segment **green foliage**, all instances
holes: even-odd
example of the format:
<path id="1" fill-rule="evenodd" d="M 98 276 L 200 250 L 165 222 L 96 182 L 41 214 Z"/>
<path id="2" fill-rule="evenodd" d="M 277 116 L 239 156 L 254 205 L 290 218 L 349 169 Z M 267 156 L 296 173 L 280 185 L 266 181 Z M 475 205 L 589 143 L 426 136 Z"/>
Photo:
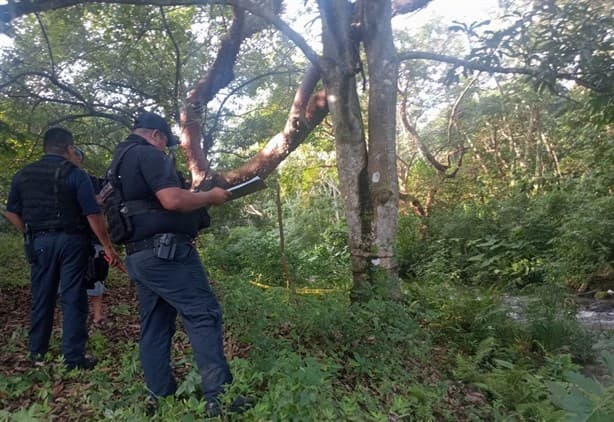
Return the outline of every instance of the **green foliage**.
<path id="1" fill-rule="evenodd" d="M 614 229 L 614 221 L 612 196 L 595 194 L 581 184 L 536 195 L 518 194 L 508 199 L 493 200 L 484 205 L 468 203 L 461 206 L 436 212 L 426 220 L 428 237 L 418 238 L 416 230 L 418 222 L 413 216 L 401 217 L 399 227 L 399 260 L 402 274 L 431 279 L 451 280 L 504 287 L 521 287 L 548 282 L 560 284 L 564 281 L 571 281 L 578 285 L 588 281 L 593 274 L 611 267 L 614 261 L 612 237 L 604 235 Z"/>
<path id="2" fill-rule="evenodd" d="M 519 420 L 560 420 L 562 414 L 553 405 L 546 393 L 545 384 L 550 381 L 560 381 L 566 372 L 578 368 L 571 361 L 573 332 L 553 329 L 560 304 L 544 301 L 527 311 L 525 322 L 515 322 L 507 316 L 509 310 L 497 291 L 465 289 L 457 284 L 425 280 L 419 284 L 411 284 L 401 301 L 374 300 L 351 304 L 345 292 L 320 296 L 298 296 L 283 288 L 264 289 L 251 285 L 240 274 L 210 266 L 225 312 L 226 336 L 230 350 L 244 350 L 230 361 L 235 381 L 222 399 L 227 405 L 236 394 L 256 396 L 256 407 L 243 416 L 243 420 L 387 420 L 393 418 L 425 421 L 471 419 L 490 420 L 498 416 Z M 200 393 L 199 379 L 184 333 L 178 333 L 175 342 L 173 364 L 180 374 L 177 395 L 159 401 L 153 416 L 149 411 L 135 341 L 108 342 L 99 332 L 90 337 L 90 349 L 103 359 L 95 370 L 86 374 L 63 372 L 61 360 L 46 362 L 49 366 L 0 379 L 0 388 L 14 400 L 20 400 L 35 388 L 41 396 L 28 408 L 13 412 L 4 412 L 3 417 L 16 418 L 26 414 L 45 420 L 51 415 L 45 396 L 49 397 L 58 381 L 68 386 L 85 382 L 88 386 L 72 402 L 75 407 L 64 411 L 75 416 L 80 408 L 83 420 L 194 420 L 201 417 L 205 405 Z M 26 332 L 24 328 L 2 350 L 3 355 L 18 353 L 25 347 Z M 109 310 L 111 314 L 127 318 L 120 302 Z M 58 353 L 59 339 L 54 337 L 50 356 Z M 550 344 L 543 338 L 547 335 L 558 337 L 558 344 Z M 477 402 L 467 402 L 465 396 L 479 397 Z M 535 330 L 533 321 L 542 325 L 544 330 Z"/>
<path id="3" fill-rule="evenodd" d="M 578 372 L 569 371 L 565 373 L 566 378 L 566 382 L 552 382 L 548 384 L 552 400 L 555 404 L 566 412 L 570 421 L 579 421 L 604 422 L 614 419 L 614 407 L 613 403 L 614 395 L 614 385 L 605 385 Z M 604 352 L 601 357 L 608 368 L 610 377 L 614 376 L 614 355 L 608 352 Z"/>
<path id="4" fill-rule="evenodd" d="M 569 353 L 577 362 L 587 362 L 593 355 L 591 347 L 593 343 L 592 334 L 580 327 L 576 319 L 576 305 L 567 300 L 565 292 L 554 286 L 541 286 L 531 293 L 539 299 L 529 301 L 526 311 L 527 319 L 526 332 L 525 336 L 534 344 L 543 349 L 548 353 Z"/>
<path id="5" fill-rule="evenodd" d="M 562 379 L 565 372 L 578 369 L 572 361 L 585 362 L 592 356 L 591 347 L 593 340 L 576 322 L 573 308 L 568 309 L 564 296 L 545 287 L 532 293 L 526 305 L 517 310 L 500 292 L 481 289 L 479 295 L 475 295 L 475 288 L 467 289 L 452 283 L 422 283 L 409 285 L 411 295 L 425 308 L 418 311 L 431 328 L 435 344 L 442 343 L 454 350 L 455 361 L 452 370 L 455 378 L 475 387 L 493 401 L 503 413 L 524 420 L 560 420 L 562 414 L 553 407 L 544 389 L 544 382 Z M 510 318 L 513 312 L 516 319 Z"/>
<path id="6" fill-rule="evenodd" d="M 305 198 L 296 195 L 283 204 L 283 219 L 285 243 L 284 254 L 290 270 L 292 282 L 295 287 L 333 287 L 348 288 L 348 265 L 349 257 L 345 224 L 333 217 L 336 210 L 326 198 L 310 195 Z M 218 224 L 230 223 L 234 216 L 233 227 L 225 230 L 216 229 L 211 232 L 209 240 L 203 242 L 206 247 L 205 254 L 207 261 L 221 270 L 243 275 L 248 279 L 275 286 L 286 285 L 286 279 L 281 262 L 281 249 L 275 208 L 268 200 L 259 203 L 254 200 L 248 207 L 260 207 L 263 211 L 261 217 L 245 216 L 245 209 L 233 209 L 226 215 L 220 216 L 221 222 L 214 214 L 214 220 Z M 242 219 L 250 225 L 236 226 Z M 277 183 L 271 180 L 269 184 Z"/>
<path id="7" fill-rule="evenodd" d="M 45 420 L 44 416 L 46 409 L 38 404 L 35 404 L 26 409 L 20 409 L 19 411 L 12 413 L 3 409 L 0 409 L 0 420 L 4 421 L 19 422 L 37 422 Z"/>
<path id="8" fill-rule="evenodd" d="M 611 388 L 569 372 L 590 359 L 592 337 L 579 328 L 573 317 L 575 311 L 558 292 L 564 279 L 586 280 L 600 268 L 612 265 L 614 150 L 611 133 L 611 96 L 555 85 L 552 72 L 562 71 L 585 75 L 594 86 L 609 89 L 611 57 L 602 55 L 611 20 L 599 15 L 606 2 L 543 4 L 523 15 L 508 29 L 486 32 L 483 24 L 464 25 L 467 35 L 478 43 L 473 53 L 481 63 L 495 64 L 506 55 L 540 67 L 540 81 L 567 94 L 567 100 L 517 79 L 498 80 L 498 91 L 478 84 L 457 110 L 458 121 L 450 121 L 447 110 L 430 123 L 423 120 L 426 109 L 456 100 L 462 87 L 442 91 L 438 82 L 447 70 L 425 62 L 403 62 L 400 79 L 412 99 L 410 113 L 428 146 L 442 158 L 464 138 L 466 155 L 456 178 L 442 178 L 425 160 L 413 159 L 417 151 L 407 136 L 399 143 L 399 156 L 409 164 L 401 184 L 420 199 L 434 195 L 428 217 L 401 217 L 397 247 L 401 274 L 410 281 L 401 301 L 374 300 L 351 304 L 344 292 L 312 297 L 295 295 L 285 287 L 273 189 L 213 210 L 214 227 L 200 238 L 205 259 L 225 309 L 225 323 L 235 381 L 223 399 L 227 404 L 235 394 L 255 395 L 259 402 L 244 420 L 561 420 L 562 414 L 547 397 L 545 385 L 554 384 L 553 399 L 572 415 L 610 416 Z M 0 156 L 4 197 L 14 170 L 40 153 L 39 135 L 50 122 L 65 122 L 87 152 L 87 168 L 100 175 L 114 144 L 123 136 L 130 116 L 139 105 L 155 106 L 173 116 L 188 87 L 208 70 L 216 44 L 229 23 L 229 7 L 177 7 L 161 8 L 95 4 L 40 15 L 49 45 L 35 16 L 16 24 L 16 50 L 3 58 L 2 83 L 21 72 L 19 84 L 3 85 Z M 153 417 L 148 412 L 135 339 L 112 343 L 99 331 L 90 337 L 89 350 L 104 357 L 99 368 L 87 375 L 62 371 L 59 361 L 48 361 L 49 368 L 0 377 L 0 399 L 5 403 L 32 399 L 21 411 L 0 411 L 0 419 L 45 420 L 54 418 L 49 399 L 56 383 L 86 385 L 68 414 L 76 419 L 157 420 L 195 420 L 202 416 L 204 402 L 185 336 L 176 338 L 173 360 L 182 379 L 176 396 L 161 400 Z M 347 235 L 335 166 L 334 146 L 327 125 L 322 125 L 267 182 L 280 185 L 286 257 L 294 287 L 348 288 L 350 274 Z M 234 168 L 282 128 L 297 84 L 293 48 L 286 40 L 264 36 L 249 41 L 235 71 L 237 78 L 221 96 L 219 110 L 208 110 L 203 127 L 220 142 L 210 157 L 218 168 Z M 0 234 L 0 287 L 25 284 L 28 278 L 20 236 L 3 228 Z M 460 52 L 460 43 L 432 25 L 403 43 L 409 50 L 436 44 Z M 504 292 L 520 288 L 531 296 L 515 320 Z M 26 327 L 2 343 L 3 356 L 25 351 Z M 34 77 L 42 72 L 52 73 L 82 95 L 81 99 L 46 77 Z M 133 309 L 124 301 L 109 311 L 118 318 L 129 318 Z M 87 103 L 111 119 L 81 118 Z M 274 287 L 263 290 L 248 283 L 256 280 Z M 59 352 L 58 338 L 53 339 L 51 355 Z M 528 25 L 536 15 L 540 18 L 536 28 Z M 41 91 L 53 100 L 41 103 Z"/>
<path id="9" fill-rule="evenodd" d="M 575 203 L 574 209 L 562 220 L 559 230 L 559 235 L 553 239 L 553 246 L 558 258 L 555 274 L 560 277 L 565 277 L 569 279 L 580 278 L 586 279 L 590 274 L 603 267 L 612 266 L 614 262 L 614 239 L 607 233 L 613 233 L 614 227 L 614 196 L 596 197 L 586 195 Z"/>
<path id="10" fill-rule="evenodd" d="M 221 270 L 238 274 L 242 274 L 248 278 L 267 283 L 272 283 L 276 280 L 283 280 L 283 274 L 280 262 L 279 242 L 277 233 L 273 230 L 262 232 L 253 230 L 248 227 L 238 227 L 230 230 L 227 236 L 223 239 L 216 239 L 215 244 L 211 243 L 211 247 L 207 248 L 205 255 L 208 262 Z"/>
<path id="11" fill-rule="evenodd" d="M 266 393 L 254 411 L 256 420 L 259 416 L 264 418 L 274 415 L 273 420 L 281 421 L 288 420 L 299 420 L 308 421 L 317 419 L 324 420 L 330 420 L 336 416 L 334 401 L 331 401 L 333 388 L 332 382 L 335 374 L 335 366 L 311 357 L 302 357 L 295 353 L 283 352 L 278 354 L 275 362 L 265 375 L 268 381 Z"/>
<path id="12" fill-rule="evenodd" d="M 29 283 L 29 267 L 24 254 L 23 238 L 9 223 L 4 220 L 4 226 L 7 231 L 4 230 L 0 231 L 0 262 L 4 263 L 0 267 L 0 277 L 1 285 L 5 286 L 18 285 L 24 285 Z"/>
<path id="13" fill-rule="evenodd" d="M 497 291 L 482 290 L 479 295 L 454 283 L 429 283 L 424 285 L 412 284 L 408 286 L 410 293 L 417 303 L 421 303 L 425 308 L 419 312 L 425 320 L 434 328 L 433 333 L 436 339 L 443 341 L 450 340 L 460 349 L 472 352 L 476 350 L 479 344 L 490 338 L 497 338 L 506 346 L 511 345 L 520 331 L 520 327 L 509 318 L 508 311 L 502 302 L 501 294 Z"/>
<path id="14" fill-rule="evenodd" d="M 423 258 L 422 251 L 423 245 L 421 241 L 419 233 L 420 227 L 419 228 L 420 220 L 417 218 L 412 218 L 405 216 L 401 216 L 398 223 L 397 242 L 397 250 L 398 262 L 400 270 L 400 274 L 409 278 L 413 278 L 420 259 Z"/>
<path id="15" fill-rule="evenodd" d="M 280 289 L 259 290 L 240 280 L 224 279 L 224 300 L 235 305 L 226 309 L 226 326 L 228 331 L 253 347 L 250 359 L 252 375 L 251 382 L 264 393 L 253 412 L 255 419 L 268 418 L 275 414 L 274 420 L 299 420 L 376 419 L 375 413 L 385 417 L 388 406 L 395 414 L 431 415 L 442 392 L 434 386 L 414 384 L 420 369 L 410 363 L 426 359 L 429 340 L 421 333 L 414 319 L 413 305 L 383 301 L 376 301 L 348 306 L 346 295 L 329 295 L 324 297 L 292 296 L 290 292 Z"/>
<path id="16" fill-rule="evenodd" d="M 32 145 L 26 142 L 26 136 L 22 133 L 18 132 L 11 124 L 10 118 L 5 115 L 4 110 L 11 107 L 10 103 L 0 100 L 0 139 L 3 139 L 0 143 L 0 166 L 4 171 L 0 172 L 0 198 L 4 204 L 8 194 L 8 192 L 14 172 L 18 170 L 20 165 L 24 163 L 24 158 L 31 154 Z"/>
<path id="17" fill-rule="evenodd" d="M 475 25 L 464 29 L 468 37 L 473 38 L 474 44 L 470 57 L 492 65 L 499 65 L 509 60 L 537 70 L 533 83 L 538 90 L 556 90 L 557 77 L 561 74 L 568 74 L 580 84 L 591 89 L 600 97 L 604 99 L 611 96 L 614 89 L 612 85 L 612 75 L 611 35 L 609 31 L 613 24 L 610 2 L 603 0 L 592 0 L 570 1 L 565 0 L 554 3 L 547 2 L 533 3 L 524 1 L 508 2 L 508 26 L 495 30 L 486 27 L 476 31 L 481 25 Z"/>

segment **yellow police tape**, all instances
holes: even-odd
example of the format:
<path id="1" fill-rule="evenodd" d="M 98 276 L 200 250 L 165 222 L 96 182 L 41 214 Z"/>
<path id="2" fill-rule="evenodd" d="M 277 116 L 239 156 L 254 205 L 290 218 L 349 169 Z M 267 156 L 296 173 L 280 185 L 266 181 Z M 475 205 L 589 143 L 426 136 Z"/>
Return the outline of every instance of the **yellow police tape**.
<path id="1" fill-rule="evenodd" d="M 335 289 L 313 288 L 298 288 L 293 291 L 298 294 L 320 294 L 341 293 L 346 292 L 346 290 L 340 289 Z M 258 287 L 265 289 L 272 288 L 276 286 L 271 286 L 254 281 L 249 281 L 249 283 Z"/>

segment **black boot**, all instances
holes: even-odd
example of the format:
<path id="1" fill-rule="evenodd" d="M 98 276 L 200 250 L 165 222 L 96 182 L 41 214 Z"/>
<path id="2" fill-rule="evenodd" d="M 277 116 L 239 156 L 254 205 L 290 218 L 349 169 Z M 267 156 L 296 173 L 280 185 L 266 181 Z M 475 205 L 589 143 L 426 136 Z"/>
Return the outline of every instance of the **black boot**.
<path id="1" fill-rule="evenodd" d="M 240 414 L 254 407 L 255 403 L 254 399 L 250 397 L 245 397 L 240 395 L 235 397 L 233 401 L 229 407 L 229 412 L 236 413 Z"/>
<path id="2" fill-rule="evenodd" d="M 212 399 L 207 399 L 207 401 L 205 407 L 205 415 L 207 418 L 211 418 L 218 417 L 222 415 L 222 409 L 219 401 L 216 397 Z"/>
<path id="3" fill-rule="evenodd" d="M 75 369 L 91 370 L 95 367 L 98 362 L 96 358 L 88 358 L 84 357 L 83 359 L 75 362 L 66 362 L 66 369 L 69 371 Z"/>

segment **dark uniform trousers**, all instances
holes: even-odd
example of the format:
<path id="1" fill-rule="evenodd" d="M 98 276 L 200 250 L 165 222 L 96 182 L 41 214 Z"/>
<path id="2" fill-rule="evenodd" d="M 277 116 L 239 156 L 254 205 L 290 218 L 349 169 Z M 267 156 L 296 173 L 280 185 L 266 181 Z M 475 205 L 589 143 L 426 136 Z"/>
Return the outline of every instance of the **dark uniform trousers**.
<path id="1" fill-rule="evenodd" d="M 44 355 L 48 350 L 54 316 L 54 312 L 59 282 L 60 286 L 60 301 L 63 319 L 63 327 L 61 351 L 67 363 L 79 363 L 84 359 L 85 347 L 88 338 L 87 329 L 88 304 L 84 277 L 87 267 L 88 245 L 86 236 L 79 234 L 69 234 L 62 232 L 42 232 L 34 235 L 33 244 L 35 259 L 31 266 L 31 288 L 32 296 L 31 325 L 29 334 L 31 355 Z"/>
<path id="2" fill-rule="evenodd" d="M 216 297 L 210 287 L 202 264 L 194 246 L 189 243 L 181 243 L 176 246 L 175 257 L 171 260 L 160 259 L 154 255 L 153 249 L 146 249 L 127 256 L 126 263 L 129 274 L 137 286 L 141 325 L 139 352 L 147 386 L 151 393 L 156 397 L 172 395 L 177 387 L 170 365 L 172 337 L 175 331 L 175 321 L 178 312 L 181 317 L 192 346 L 194 355 L 201 377 L 202 394 L 207 398 L 213 398 L 223 391 L 224 385 L 232 383 L 232 376 L 224 354 L 222 327 L 222 312 Z"/>

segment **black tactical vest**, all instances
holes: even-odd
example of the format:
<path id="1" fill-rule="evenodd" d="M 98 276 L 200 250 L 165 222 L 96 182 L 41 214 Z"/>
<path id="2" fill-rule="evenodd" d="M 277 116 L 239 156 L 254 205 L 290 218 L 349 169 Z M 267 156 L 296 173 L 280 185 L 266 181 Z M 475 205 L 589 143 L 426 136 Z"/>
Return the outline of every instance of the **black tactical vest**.
<path id="1" fill-rule="evenodd" d="M 22 216 L 25 223 L 35 232 L 50 230 L 57 231 L 64 231 L 70 233 L 83 232 L 87 225 L 83 216 L 74 191 L 70 191 L 66 183 L 67 175 L 75 166 L 68 161 L 40 160 L 25 167 L 21 172 L 18 184 L 23 204 Z"/>

